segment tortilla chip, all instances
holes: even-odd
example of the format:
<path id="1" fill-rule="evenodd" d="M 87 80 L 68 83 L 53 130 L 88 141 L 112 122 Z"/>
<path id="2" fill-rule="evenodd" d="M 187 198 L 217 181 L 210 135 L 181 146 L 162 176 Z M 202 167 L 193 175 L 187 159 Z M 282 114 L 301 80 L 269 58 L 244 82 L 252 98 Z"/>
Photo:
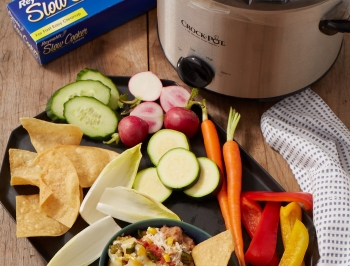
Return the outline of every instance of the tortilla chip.
<path id="1" fill-rule="evenodd" d="M 40 187 L 39 185 L 40 190 L 39 199 L 40 205 L 41 207 L 52 194 L 52 190 L 45 184 L 43 180 L 40 179 Z"/>
<path id="2" fill-rule="evenodd" d="M 79 145 L 81 141 L 83 134 L 82 130 L 78 127 L 74 125 L 68 124 L 57 124 L 41 120 L 34 118 L 24 117 L 20 119 L 23 127 L 27 130 L 30 137 L 31 142 L 37 152 L 41 153 L 50 148 L 55 146 L 64 144 L 75 145 Z"/>
<path id="3" fill-rule="evenodd" d="M 81 189 L 79 185 L 79 180 L 75 168 L 69 159 L 63 154 L 55 150 L 49 150 L 44 152 L 37 157 L 34 162 L 41 166 L 43 170 L 41 175 L 41 179 L 43 183 L 40 187 L 40 194 L 43 194 L 40 204 L 42 210 L 49 216 L 55 219 L 66 226 L 71 227 L 74 223 L 78 215 L 80 206 Z M 48 188 L 51 192 L 51 195 L 48 191 Z"/>
<path id="4" fill-rule="evenodd" d="M 84 198 L 84 192 L 82 187 L 79 187 L 80 191 L 80 204 L 81 204 Z"/>
<path id="5" fill-rule="evenodd" d="M 78 174 L 80 186 L 84 188 L 91 187 L 94 182 L 97 178 L 106 165 L 119 154 L 113 151 L 96 147 L 87 146 L 71 145 L 60 145 L 52 148 L 62 153 L 70 159 L 74 166 Z"/>
<path id="6" fill-rule="evenodd" d="M 232 234 L 231 230 L 227 230 L 202 242 L 196 245 L 192 251 L 192 255 L 194 262 L 196 266 L 209 266 L 207 265 L 216 266 L 220 266 L 227 265 L 232 253 L 234 250 L 234 246 Z"/>
<path id="7" fill-rule="evenodd" d="M 50 217 L 40 210 L 39 201 L 39 195 L 26 195 L 16 196 L 16 217 L 17 227 L 16 234 L 18 238 L 24 237 L 47 236 L 58 236 L 63 234 L 67 232 L 69 228 Z"/>
<path id="8" fill-rule="evenodd" d="M 33 163 L 38 154 L 37 153 L 24 150 L 16 149 L 10 149 L 9 154 L 10 168 L 11 178 L 10 182 L 11 186 L 18 185 L 30 185 L 39 186 L 40 176 L 42 168 Z"/>

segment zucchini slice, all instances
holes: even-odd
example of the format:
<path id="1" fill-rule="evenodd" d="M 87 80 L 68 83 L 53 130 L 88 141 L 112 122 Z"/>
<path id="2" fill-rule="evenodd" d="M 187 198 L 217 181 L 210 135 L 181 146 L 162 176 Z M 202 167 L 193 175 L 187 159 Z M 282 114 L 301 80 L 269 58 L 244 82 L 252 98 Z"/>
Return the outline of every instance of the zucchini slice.
<path id="1" fill-rule="evenodd" d="M 164 186 L 162 182 L 159 179 L 156 168 L 152 167 L 139 171 L 137 174 L 132 188 L 160 202 L 164 202 L 172 193 L 172 190 Z"/>
<path id="2" fill-rule="evenodd" d="M 180 190 L 186 189 L 190 187 L 196 183 L 199 177 L 200 167 L 197 159 L 194 153 L 186 149 L 182 148 L 174 148 L 165 153 L 161 158 L 157 166 L 157 171 L 160 181 L 167 187 L 171 189 Z"/>
<path id="3" fill-rule="evenodd" d="M 220 189 L 222 185 L 222 178 L 218 167 L 214 161 L 206 157 L 201 157 L 197 158 L 199 163 L 200 167 L 200 173 L 199 177 L 197 181 L 193 186 L 188 189 L 184 190 L 184 193 L 192 198 L 199 200 L 204 200 L 216 196 Z"/>
<path id="4" fill-rule="evenodd" d="M 82 80 L 96 80 L 101 82 L 105 85 L 110 88 L 111 97 L 110 101 L 108 104 L 109 108 L 110 107 L 114 110 L 118 109 L 119 105 L 119 101 L 118 101 L 120 94 L 114 82 L 108 77 L 104 75 L 100 72 L 99 71 L 94 69 L 85 68 L 79 72 L 76 79 L 77 81 Z"/>
<path id="5" fill-rule="evenodd" d="M 64 105 L 64 115 L 66 119 L 69 124 L 73 124 L 79 127 L 83 132 L 87 136 L 93 139 L 99 140 L 103 140 L 111 137 L 112 134 L 116 132 L 118 124 L 118 120 L 116 115 L 114 111 L 109 107 L 96 99 L 92 97 L 82 96 L 77 96 L 67 101 Z"/>
<path id="6" fill-rule="evenodd" d="M 64 103 L 70 99 L 76 96 L 88 96 L 93 97 L 97 99 L 104 104 L 108 104 L 110 100 L 111 96 L 110 89 L 99 81 L 94 81 L 90 80 L 88 81 L 79 81 L 73 82 L 57 90 L 50 98 L 46 106 L 46 112 L 49 118 L 50 118 L 54 121 L 60 121 L 65 122 L 66 120 L 64 114 Z"/>
<path id="7" fill-rule="evenodd" d="M 160 159 L 165 153 L 171 149 L 180 147 L 189 150 L 190 146 L 187 137 L 181 132 L 175 130 L 169 129 L 162 129 L 153 134 L 149 141 L 147 148 L 147 152 L 149 156 L 152 163 L 153 163 L 156 167 Z"/>

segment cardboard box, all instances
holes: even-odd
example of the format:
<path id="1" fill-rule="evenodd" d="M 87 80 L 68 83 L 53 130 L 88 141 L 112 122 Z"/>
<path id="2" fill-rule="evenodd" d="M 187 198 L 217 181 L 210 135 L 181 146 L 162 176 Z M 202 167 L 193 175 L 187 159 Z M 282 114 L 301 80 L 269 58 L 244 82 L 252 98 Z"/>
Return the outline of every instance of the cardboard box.
<path id="1" fill-rule="evenodd" d="M 14 29 L 29 49 L 40 64 L 44 64 L 99 36 L 104 33 L 156 7 L 156 0 L 14 0 L 7 4 L 8 12 Z"/>

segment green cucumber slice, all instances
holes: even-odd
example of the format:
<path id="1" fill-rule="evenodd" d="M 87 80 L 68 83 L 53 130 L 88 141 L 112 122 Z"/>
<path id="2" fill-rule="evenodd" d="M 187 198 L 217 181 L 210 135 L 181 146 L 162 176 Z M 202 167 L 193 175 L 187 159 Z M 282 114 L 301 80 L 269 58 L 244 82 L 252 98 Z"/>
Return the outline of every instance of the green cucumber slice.
<path id="1" fill-rule="evenodd" d="M 101 82 L 105 85 L 110 88 L 111 97 L 110 101 L 108 104 L 109 108 L 110 107 L 114 110 L 118 109 L 119 105 L 119 101 L 118 101 L 120 94 L 117 88 L 117 87 L 111 79 L 103 74 L 97 70 L 94 69 L 84 68 L 77 75 L 76 81 L 83 80 L 96 80 Z"/>
<path id="2" fill-rule="evenodd" d="M 77 81 L 69 84 L 59 89 L 52 95 L 47 103 L 46 108 L 46 112 L 49 118 L 50 118 L 54 121 L 66 121 L 64 114 L 64 103 L 70 99 L 76 96 L 87 96 L 96 98 L 104 104 L 108 104 L 110 100 L 111 96 L 110 89 L 99 81 L 94 81 L 90 80 L 88 81 Z"/>
<path id="3" fill-rule="evenodd" d="M 197 159 L 194 153 L 184 148 L 174 148 L 165 153 L 161 158 L 157 166 L 157 171 L 160 181 L 167 187 L 171 189 L 180 190 L 186 189 L 194 185 L 199 177 L 200 167 Z"/>
<path id="4" fill-rule="evenodd" d="M 217 195 L 222 185 L 222 178 L 218 167 L 214 161 L 206 157 L 200 157 L 196 159 L 199 161 L 200 169 L 200 173 L 199 177 L 197 181 L 193 186 L 188 189 L 184 190 L 184 193 L 194 199 L 201 200 L 207 199 Z"/>
<path id="5" fill-rule="evenodd" d="M 190 146 L 187 137 L 181 132 L 170 129 L 161 129 L 154 134 L 149 140 L 147 148 L 147 152 L 149 156 L 152 163 L 156 166 L 163 155 L 168 151 L 174 148 L 182 147 L 183 148 L 189 150 Z"/>
<path id="6" fill-rule="evenodd" d="M 156 168 L 155 167 L 151 167 L 140 171 L 137 174 L 134 181 L 133 188 L 134 189 L 160 202 L 164 202 L 172 193 L 172 190 L 164 186 L 162 182 L 159 179 Z"/>
<path id="7" fill-rule="evenodd" d="M 116 132 L 118 123 L 117 117 L 114 111 L 109 107 L 96 99 L 92 97 L 82 96 L 77 96 L 67 101 L 64 105 L 64 115 L 66 119 L 69 124 L 73 124 L 79 127 L 83 132 L 87 136 L 93 139 L 99 140 L 103 140 L 111 137 L 112 134 Z"/>

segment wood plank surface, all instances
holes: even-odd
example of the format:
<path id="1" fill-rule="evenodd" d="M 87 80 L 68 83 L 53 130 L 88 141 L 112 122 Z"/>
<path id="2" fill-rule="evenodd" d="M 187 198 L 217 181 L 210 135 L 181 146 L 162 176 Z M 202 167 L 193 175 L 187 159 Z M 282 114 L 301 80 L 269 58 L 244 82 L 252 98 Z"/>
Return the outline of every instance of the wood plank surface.
<path id="1" fill-rule="evenodd" d="M 157 34 L 157 18 L 156 9 L 134 19 L 51 62 L 44 66 L 39 66 L 13 29 L 6 10 L 6 0 L 0 0 L 1 5 L 0 12 L 0 77 L 0 162 L 2 162 L 9 136 L 12 130 L 19 126 L 19 118 L 25 116 L 32 117 L 44 111 L 47 100 L 55 90 L 70 82 L 74 81 L 76 74 L 84 67 L 99 69 L 103 74 L 118 76 L 129 76 L 140 71 L 151 70 L 161 78 L 172 80 L 189 89 L 179 78 L 175 70 L 166 59 L 162 51 Z M 261 133 L 260 122 L 261 115 L 277 101 L 268 101 L 262 102 L 255 100 L 237 99 L 220 95 L 207 91 L 201 91 L 197 99 L 206 98 L 210 115 L 225 129 L 229 107 L 234 107 L 242 116 L 235 138 L 252 157 L 265 169 L 288 191 L 296 191 L 300 190 L 289 167 L 280 154 L 269 147 L 266 143 Z M 331 70 L 319 81 L 311 86 L 313 90 L 320 95 L 345 125 L 350 128 L 350 35 L 345 35 L 344 43 L 338 58 Z M 16 239 L 15 223 L 3 207 L 0 207 L 0 265 L 45 265 L 39 254 L 26 239 Z"/>

